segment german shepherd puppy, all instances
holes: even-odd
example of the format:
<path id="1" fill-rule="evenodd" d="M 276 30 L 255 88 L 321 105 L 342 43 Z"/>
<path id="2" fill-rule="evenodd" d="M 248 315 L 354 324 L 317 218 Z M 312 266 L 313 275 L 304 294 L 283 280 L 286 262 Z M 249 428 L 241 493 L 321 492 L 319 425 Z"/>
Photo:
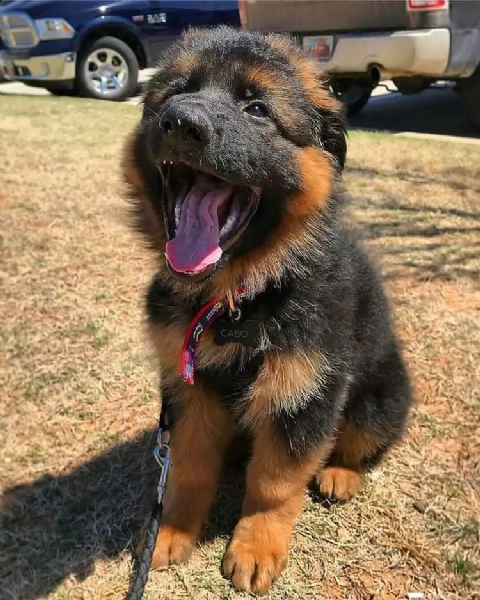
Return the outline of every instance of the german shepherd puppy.
<path id="1" fill-rule="evenodd" d="M 137 225 L 158 257 L 158 270 L 151 283 L 146 300 L 150 334 L 160 364 L 163 401 L 174 410 L 171 446 L 173 461 L 165 497 L 164 514 L 153 561 L 154 569 L 189 559 L 214 499 L 226 453 L 243 435 L 251 440 L 242 515 L 223 559 L 223 572 L 239 590 L 264 594 L 285 567 L 292 525 L 302 507 L 308 482 L 313 482 L 321 496 L 345 501 L 360 489 L 362 472 L 377 464 L 403 431 L 411 399 L 407 374 L 391 327 L 387 303 L 378 277 L 367 257 L 342 224 L 341 209 L 344 199 L 341 178 L 346 156 L 346 133 L 342 110 L 327 89 L 315 61 L 284 36 L 255 34 L 222 27 L 210 30 L 190 30 L 169 50 L 145 92 L 143 118 L 124 148 L 124 172 L 133 200 Z M 221 318 L 204 323 L 205 334 L 198 342 L 196 314 L 213 299 L 230 308 Z M 194 334 L 190 376 L 181 378 L 179 363 L 187 331 Z"/>

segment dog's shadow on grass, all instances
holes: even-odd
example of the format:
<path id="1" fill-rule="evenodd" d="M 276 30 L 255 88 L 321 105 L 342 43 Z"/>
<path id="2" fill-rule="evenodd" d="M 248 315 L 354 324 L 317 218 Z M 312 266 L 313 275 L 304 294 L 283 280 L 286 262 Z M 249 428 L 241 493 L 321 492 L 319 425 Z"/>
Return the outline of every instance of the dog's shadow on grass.
<path id="1" fill-rule="evenodd" d="M 1 600 L 31 600 L 49 595 L 69 575 L 81 581 L 93 572 L 95 561 L 102 558 L 112 558 L 124 553 L 129 556 L 136 544 L 138 533 L 152 505 L 158 472 L 152 453 L 155 432 L 149 431 L 132 440 L 113 447 L 65 475 L 57 476 L 46 475 L 31 483 L 7 489 L 3 495 L 0 526 L 0 562 Z M 230 534 L 239 515 L 243 491 L 242 469 L 229 469 L 223 479 L 212 515 L 203 535 L 204 540 Z"/>

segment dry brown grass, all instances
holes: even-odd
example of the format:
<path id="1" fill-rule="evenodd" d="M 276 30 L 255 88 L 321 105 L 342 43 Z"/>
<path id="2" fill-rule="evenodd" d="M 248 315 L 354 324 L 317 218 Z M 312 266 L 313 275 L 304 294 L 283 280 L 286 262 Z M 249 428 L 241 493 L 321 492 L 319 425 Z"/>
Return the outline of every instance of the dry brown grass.
<path id="1" fill-rule="evenodd" d="M 0 475 L 4 496 L 0 534 L 0 598 L 18 600 L 123 598 L 130 569 L 129 547 L 148 506 L 144 499 L 152 485 L 151 436 L 157 415 L 156 372 L 147 358 L 142 339 L 142 293 L 153 266 L 126 228 L 118 172 L 120 144 L 140 113 L 137 107 L 74 99 L 0 97 L 1 216 L 2 350 L 0 425 L 2 452 Z M 295 529 L 289 569 L 267 598 L 272 599 L 360 600 L 405 598 L 407 592 L 422 591 L 426 598 L 464 599 L 478 597 L 479 573 L 480 450 L 478 357 L 479 337 L 479 218 L 480 147 L 396 138 L 390 135 L 356 132 L 351 135 L 347 184 L 354 201 L 352 209 L 384 266 L 399 328 L 415 382 L 417 401 L 407 439 L 368 480 L 364 492 L 351 503 L 328 509 L 309 499 Z M 190 565 L 151 575 L 145 598 L 158 599 L 192 598 L 196 600 L 249 597 L 235 593 L 219 573 L 220 559 L 238 511 L 241 486 L 239 475 L 226 478 L 203 543 Z"/>

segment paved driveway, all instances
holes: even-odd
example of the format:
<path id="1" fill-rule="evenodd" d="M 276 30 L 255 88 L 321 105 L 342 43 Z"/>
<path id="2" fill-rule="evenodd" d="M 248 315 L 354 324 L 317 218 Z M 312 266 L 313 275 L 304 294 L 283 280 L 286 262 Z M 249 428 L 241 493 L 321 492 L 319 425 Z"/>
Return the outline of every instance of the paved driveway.
<path id="1" fill-rule="evenodd" d="M 0 85 L 0 94 L 25 95 L 51 95 L 45 89 L 30 87 L 18 82 L 10 82 L 1 84 Z M 139 83 L 141 84 L 146 82 L 152 75 L 155 69 L 146 69 L 139 72 Z M 139 103 L 139 96 L 127 100 L 127 102 L 134 103 Z"/>
<path id="2" fill-rule="evenodd" d="M 405 96 L 397 92 L 372 96 L 367 105 L 359 115 L 351 119 L 351 127 L 359 129 L 384 130 L 401 135 L 447 139 L 480 144 L 480 133 L 475 131 L 466 118 L 464 114 L 458 97 L 451 87 L 436 86 L 416 95 Z"/>

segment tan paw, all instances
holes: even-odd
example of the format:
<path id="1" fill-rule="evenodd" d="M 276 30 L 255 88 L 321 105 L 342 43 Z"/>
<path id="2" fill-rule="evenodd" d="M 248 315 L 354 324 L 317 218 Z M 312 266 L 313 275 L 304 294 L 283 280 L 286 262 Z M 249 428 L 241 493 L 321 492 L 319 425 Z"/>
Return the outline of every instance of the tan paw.
<path id="1" fill-rule="evenodd" d="M 169 525 L 162 525 L 158 534 L 155 549 L 152 560 L 152 569 L 161 569 L 173 564 L 180 564 L 188 561 L 195 547 L 196 541 L 195 537 L 183 531 L 176 529 Z"/>
<path id="2" fill-rule="evenodd" d="M 236 589 L 240 591 L 252 592 L 261 595 L 265 594 L 287 565 L 287 551 L 281 547 L 274 547 L 257 545 L 254 541 L 250 542 L 235 541 L 235 536 L 226 552 L 223 561 L 223 572 L 225 576 L 230 578 Z"/>
<path id="3" fill-rule="evenodd" d="M 327 467 L 320 472 L 316 479 L 320 495 L 327 498 L 334 500 L 346 501 L 353 497 L 361 488 L 361 476 L 358 472 L 342 467 Z"/>

